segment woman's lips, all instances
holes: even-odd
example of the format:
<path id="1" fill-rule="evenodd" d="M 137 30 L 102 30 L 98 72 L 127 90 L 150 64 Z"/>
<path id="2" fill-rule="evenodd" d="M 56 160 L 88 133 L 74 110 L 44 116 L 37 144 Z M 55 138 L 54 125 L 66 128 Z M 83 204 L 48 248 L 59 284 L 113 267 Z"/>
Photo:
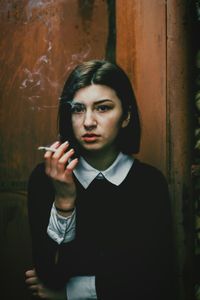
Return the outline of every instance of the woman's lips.
<path id="1" fill-rule="evenodd" d="M 98 139 L 99 135 L 93 134 L 86 134 L 82 136 L 82 139 L 86 142 L 94 142 Z"/>

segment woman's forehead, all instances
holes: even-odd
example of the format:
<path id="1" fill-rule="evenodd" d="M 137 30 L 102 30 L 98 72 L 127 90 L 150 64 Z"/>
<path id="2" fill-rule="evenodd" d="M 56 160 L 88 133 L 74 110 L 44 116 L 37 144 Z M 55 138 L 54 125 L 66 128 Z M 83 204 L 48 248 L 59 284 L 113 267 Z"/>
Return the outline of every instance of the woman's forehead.
<path id="1" fill-rule="evenodd" d="M 107 86 L 103 85 L 96 84 L 92 84 L 92 85 L 87 86 L 80 89 L 76 92 L 73 98 L 73 102 L 78 102 L 83 103 L 87 102 L 88 103 L 95 102 L 107 99 L 107 100 L 111 100 L 116 101 L 114 100 L 119 100 L 115 91 L 115 90 Z"/>

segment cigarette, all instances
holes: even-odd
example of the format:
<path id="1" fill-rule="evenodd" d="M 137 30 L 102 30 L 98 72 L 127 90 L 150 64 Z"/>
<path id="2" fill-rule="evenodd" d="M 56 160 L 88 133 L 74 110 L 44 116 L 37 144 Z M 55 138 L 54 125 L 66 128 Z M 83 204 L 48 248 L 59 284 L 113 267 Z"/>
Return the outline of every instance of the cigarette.
<path id="1" fill-rule="evenodd" d="M 39 148 L 38 146 L 38 150 L 43 150 L 47 151 L 56 152 L 56 149 L 54 148 L 44 146 L 40 146 Z"/>

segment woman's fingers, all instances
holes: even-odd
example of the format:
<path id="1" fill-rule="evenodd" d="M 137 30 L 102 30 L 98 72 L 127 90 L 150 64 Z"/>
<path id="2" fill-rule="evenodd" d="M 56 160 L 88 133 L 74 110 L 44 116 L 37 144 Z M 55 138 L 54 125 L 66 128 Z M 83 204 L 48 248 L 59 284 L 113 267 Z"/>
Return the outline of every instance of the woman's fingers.
<path id="1" fill-rule="evenodd" d="M 50 147 L 58 147 L 55 149 L 57 149 L 53 154 L 48 151 L 45 154 L 45 170 L 46 174 L 52 178 L 55 182 L 53 183 L 57 182 L 56 189 L 58 193 L 59 193 L 62 188 L 63 191 L 63 186 L 59 185 L 58 183 L 64 183 L 71 184 L 73 183 L 73 179 L 72 172 L 74 170 L 78 163 L 78 159 L 72 159 L 72 158 L 74 154 L 74 149 L 71 149 L 67 151 L 68 146 L 69 148 L 69 144 L 70 143 L 66 142 L 60 145 L 56 143 L 55 143 Z M 67 194 L 66 189 L 64 186 L 65 194 Z M 72 187 L 73 191 L 74 189 L 74 184 Z"/>
<path id="2" fill-rule="evenodd" d="M 25 281 L 28 285 L 32 285 L 40 283 L 39 282 L 39 281 L 38 277 L 29 277 L 31 278 L 27 278 Z"/>
<path id="3" fill-rule="evenodd" d="M 58 141 L 54 142 L 51 146 L 50 144 L 50 148 L 55 149 L 57 149 L 59 147 L 60 143 L 61 142 Z M 47 158 L 51 157 L 54 152 L 52 151 L 47 150 L 44 155 L 45 158 Z"/>
<path id="4" fill-rule="evenodd" d="M 42 283 L 37 276 L 35 269 L 33 269 L 25 272 L 26 280 L 27 286 L 28 284 L 28 289 L 30 290 L 32 295 L 37 297 L 41 299 L 62 300 L 66 300 L 66 293 L 65 289 L 58 291 L 54 291 L 47 288 Z"/>
<path id="5" fill-rule="evenodd" d="M 69 145 L 69 142 L 67 141 L 65 142 L 59 146 L 59 149 L 58 147 L 55 153 L 54 151 L 54 155 L 53 153 L 52 157 L 55 161 L 56 160 L 60 159 L 64 152 L 65 152 Z"/>
<path id="6" fill-rule="evenodd" d="M 57 177 L 55 176 L 63 175 L 67 167 L 67 170 L 69 165 L 69 170 L 73 168 L 73 165 L 75 162 L 72 164 L 68 163 L 74 154 L 74 149 L 70 149 L 69 151 L 65 152 L 68 146 L 68 144 L 64 144 L 59 147 L 59 148 L 52 156 L 49 165 L 50 166 L 48 172 L 46 169 L 46 171 L 52 178 L 59 179 L 54 177 Z"/>
<path id="7" fill-rule="evenodd" d="M 50 155 L 47 153 L 51 151 L 47 151 L 46 155 L 48 163 L 49 170 L 46 169 L 46 171 L 49 175 L 50 172 L 50 175 L 53 174 L 53 177 L 57 172 L 57 167 L 59 159 L 61 158 L 67 149 L 69 145 L 69 144 L 66 140 L 66 142 L 60 145 L 56 148 L 58 150 L 52 154 Z"/>
<path id="8" fill-rule="evenodd" d="M 51 168 L 52 176 L 58 175 L 57 174 L 57 172 L 60 172 L 60 168 L 62 170 L 61 166 L 62 164 L 59 165 L 59 160 L 63 157 L 61 156 L 65 155 L 65 151 L 66 151 L 69 145 L 69 144 L 70 143 L 66 142 L 61 145 L 60 146 L 52 156 L 51 161 Z"/>
<path id="9" fill-rule="evenodd" d="M 50 172 L 51 168 L 51 160 L 53 153 L 52 151 L 46 151 L 44 155 L 45 163 L 45 167 L 47 175 Z M 50 146 L 52 148 L 58 149 L 57 148 L 59 147 L 60 143 L 61 142 L 57 141 Z"/>
<path id="10" fill-rule="evenodd" d="M 33 270 L 29 270 L 25 272 L 26 279 L 25 281 L 29 290 L 31 290 L 33 294 L 36 293 L 37 293 L 39 285 L 40 285 L 40 282 L 35 271 L 35 269 L 31 269 Z"/>
<path id="11" fill-rule="evenodd" d="M 38 284 L 34 285 L 30 285 L 28 288 L 29 290 L 34 291 L 38 291 Z"/>
<path id="12" fill-rule="evenodd" d="M 50 175 L 52 171 L 55 172 L 57 168 L 57 163 L 60 157 L 62 157 L 63 154 L 66 150 L 69 145 L 69 144 L 67 141 L 62 144 L 59 143 L 61 142 L 56 142 L 51 145 L 50 147 L 56 149 L 56 151 L 54 152 L 50 151 L 46 151 L 45 156 L 44 154 L 45 164 L 45 170 L 47 175 Z"/>
<path id="13" fill-rule="evenodd" d="M 71 173 L 75 168 L 77 166 L 78 162 L 78 158 L 73 159 L 69 164 L 68 164 L 66 168 L 66 172 L 70 173 L 69 172 Z"/>
<path id="14" fill-rule="evenodd" d="M 63 155 L 58 161 L 59 164 L 66 164 L 70 158 L 71 158 L 74 153 L 74 149 L 71 149 L 64 154 Z"/>
<path id="15" fill-rule="evenodd" d="M 27 277 L 36 277 L 36 274 L 35 269 L 32 269 L 27 271 L 26 270 L 25 275 Z"/>
<path id="16" fill-rule="evenodd" d="M 71 149 L 65 153 L 58 161 L 57 165 L 57 169 L 58 173 L 62 173 L 61 174 L 65 171 L 67 164 L 74 154 L 74 149 Z"/>
<path id="17" fill-rule="evenodd" d="M 33 270 L 29 270 L 25 272 L 26 279 L 25 281 L 27 285 L 28 283 L 29 287 L 33 285 L 35 285 L 39 283 L 39 278 L 38 278 L 36 273 L 35 270 L 36 269 L 31 269 Z"/>

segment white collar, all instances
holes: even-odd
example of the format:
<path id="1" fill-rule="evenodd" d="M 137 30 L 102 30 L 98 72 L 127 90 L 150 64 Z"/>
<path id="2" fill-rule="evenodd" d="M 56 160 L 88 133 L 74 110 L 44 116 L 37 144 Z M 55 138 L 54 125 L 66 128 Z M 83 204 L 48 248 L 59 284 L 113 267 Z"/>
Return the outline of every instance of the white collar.
<path id="1" fill-rule="evenodd" d="M 113 184 L 117 186 L 121 184 L 126 177 L 134 161 L 134 158 L 121 152 L 120 152 L 116 159 L 112 164 L 112 165 L 105 170 L 104 171 L 100 171 L 94 168 L 86 162 L 86 160 L 82 157 L 79 158 L 79 162 L 76 168 L 73 172 L 76 177 L 81 184 L 86 189 L 95 178 L 101 179 L 105 178 L 106 179 Z"/>

